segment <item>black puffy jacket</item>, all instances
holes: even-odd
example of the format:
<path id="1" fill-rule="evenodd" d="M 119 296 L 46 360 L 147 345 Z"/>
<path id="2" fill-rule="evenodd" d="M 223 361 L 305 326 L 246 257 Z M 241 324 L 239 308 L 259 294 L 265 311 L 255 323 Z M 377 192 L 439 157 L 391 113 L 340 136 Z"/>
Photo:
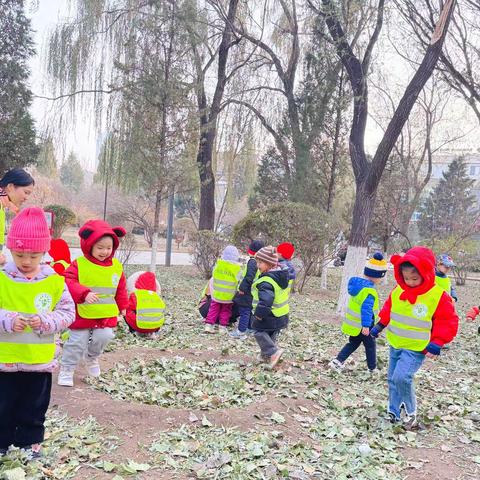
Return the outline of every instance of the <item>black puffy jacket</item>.
<path id="1" fill-rule="evenodd" d="M 245 275 L 242 280 L 237 290 L 244 292 L 241 296 L 238 291 L 234 299 L 234 303 L 241 307 L 245 306 L 251 307 L 252 303 L 251 288 L 254 281 L 257 270 L 256 260 L 252 256 L 248 261 Z"/>
<path id="2" fill-rule="evenodd" d="M 275 293 L 272 285 L 267 282 L 261 282 L 257 284 L 259 297 L 259 301 L 253 314 L 252 321 L 252 328 L 261 331 L 273 331 L 285 328 L 288 324 L 289 316 L 285 315 L 280 317 L 275 317 L 272 312 L 272 306 L 274 302 Z M 264 277 L 269 277 L 275 281 L 280 288 L 284 289 L 288 287 L 289 279 L 289 274 L 287 269 L 276 268 L 260 275 L 259 280 Z"/>

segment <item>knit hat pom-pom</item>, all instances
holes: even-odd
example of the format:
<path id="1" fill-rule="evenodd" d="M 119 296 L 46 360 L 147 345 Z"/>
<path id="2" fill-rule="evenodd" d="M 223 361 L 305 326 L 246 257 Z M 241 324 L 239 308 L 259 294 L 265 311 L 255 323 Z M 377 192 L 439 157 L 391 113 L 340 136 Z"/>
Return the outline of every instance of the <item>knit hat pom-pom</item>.
<path id="1" fill-rule="evenodd" d="M 380 261 L 384 260 L 384 257 L 381 252 L 375 252 L 373 256 L 373 259 Z"/>

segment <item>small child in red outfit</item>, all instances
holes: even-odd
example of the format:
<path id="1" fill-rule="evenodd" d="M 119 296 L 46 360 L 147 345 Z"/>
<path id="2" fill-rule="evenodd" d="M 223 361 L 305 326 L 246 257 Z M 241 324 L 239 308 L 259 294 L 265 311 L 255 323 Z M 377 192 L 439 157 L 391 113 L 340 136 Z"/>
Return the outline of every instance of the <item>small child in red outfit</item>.
<path id="1" fill-rule="evenodd" d="M 391 262 L 394 266 L 395 279 L 398 283 L 383 306 L 379 314 L 380 320 L 372 329 L 370 333 L 375 338 L 384 328 L 390 348 L 390 357 L 388 373 L 389 397 L 388 412 L 392 423 L 400 422 L 403 410 L 406 415 L 404 419 L 405 429 L 417 428 L 417 408 L 414 384 L 414 376 L 423 363 L 426 357 L 436 360 L 440 354 L 443 346 L 455 337 L 458 327 L 458 318 L 451 297 L 440 287 L 435 284 L 435 257 L 432 251 L 424 247 L 413 247 L 402 256 L 392 255 Z"/>
<path id="2" fill-rule="evenodd" d="M 140 274 L 134 274 L 136 277 L 133 290 L 130 294 L 125 320 L 129 327 L 131 333 L 135 333 L 140 336 L 151 337 L 155 338 L 155 333 L 158 332 L 164 323 L 164 316 L 165 304 L 160 295 L 160 287 L 154 273 L 150 272 L 140 272 Z M 130 283 L 131 277 L 127 281 L 127 285 Z"/>
<path id="3" fill-rule="evenodd" d="M 89 376 L 96 377 L 100 376 L 99 358 L 106 346 L 114 337 L 113 328 L 117 326 L 119 313 L 125 314 L 128 302 L 125 276 L 121 264 L 114 256 L 119 244 L 119 239 L 127 234 L 123 227 L 113 227 L 101 220 L 87 221 L 79 230 L 80 244 L 84 256 L 77 258 L 64 273 L 68 288 L 76 305 L 76 319 L 70 326 L 70 335 L 64 346 L 58 382 L 62 386 L 73 386 L 74 370 L 80 361 L 85 360 Z"/>
<path id="4" fill-rule="evenodd" d="M 71 262 L 71 257 L 69 247 L 66 241 L 60 238 L 58 239 L 52 239 L 50 249 L 48 253 L 52 259 L 52 260 L 49 264 L 54 270 L 57 274 L 62 275 L 65 270 L 70 266 Z"/>

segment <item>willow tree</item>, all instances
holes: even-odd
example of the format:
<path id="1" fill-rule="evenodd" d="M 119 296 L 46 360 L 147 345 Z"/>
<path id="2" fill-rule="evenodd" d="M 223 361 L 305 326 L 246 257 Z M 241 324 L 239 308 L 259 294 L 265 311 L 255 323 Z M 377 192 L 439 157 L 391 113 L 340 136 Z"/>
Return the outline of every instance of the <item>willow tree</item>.
<path id="1" fill-rule="evenodd" d="M 187 142 L 186 136 L 196 134 L 190 130 L 189 117 L 193 106 L 188 97 L 193 87 L 188 78 L 191 66 L 188 60 L 190 47 L 184 28 L 184 14 L 181 2 L 169 2 L 153 1 L 146 3 L 139 0 L 114 0 L 99 2 L 77 0 L 76 15 L 72 23 L 60 25 L 51 37 L 48 61 L 48 69 L 61 96 L 74 92 L 91 92 L 95 94 L 93 101 L 98 129 L 109 132 L 103 145 L 98 172 L 104 182 L 113 182 L 126 190 L 141 192 L 155 199 L 151 268 L 155 268 L 162 196 L 176 187 L 187 167 L 183 153 Z M 71 95 L 73 109 L 92 107 L 92 102 L 82 100 L 77 106 L 76 95 Z"/>
<path id="2" fill-rule="evenodd" d="M 440 56 L 456 1 L 448 0 L 444 4 L 424 55 L 395 110 L 372 159 L 368 159 L 365 149 L 365 132 L 369 113 L 368 94 L 368 77 L 373 57 L 373 51 L 381 33 L 383 25 L 385 5 L 389 0 L 379 0 L 376 7 L 377 17 L 374 29 L 368 39 L 362 59 L 354 51 L 349 43 L 336 6 L 337 2 L 326 0 L 319 2 L 308 0 L 309 5 L 320 16 L 325 19 L 331 39 L 336 47 L 337 54 L 346 70 L 352 91 L 353 113 L 349 139 L 350 155 L 356 186 L 355 199 L 349 244 L 342 281 L 338 306 L 339 313 L 343 313 L 346 304 L 347 292 L 346 286 L 349 278 L 360 272 L 364 264 L 367 252 L 369 227 L 372 218 L 378 185 L 390 154 L 420 93 L 433 72 Z"/>

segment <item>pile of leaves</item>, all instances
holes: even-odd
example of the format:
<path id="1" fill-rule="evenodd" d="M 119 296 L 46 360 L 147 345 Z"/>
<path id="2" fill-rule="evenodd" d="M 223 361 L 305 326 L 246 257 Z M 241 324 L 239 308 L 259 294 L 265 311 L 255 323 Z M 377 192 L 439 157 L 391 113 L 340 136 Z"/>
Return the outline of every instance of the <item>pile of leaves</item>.
<path id="1" fill-rule="evenodd" d="M 250 365 L 240 365 L 236 362 L 211 360 L 203 362 L 193 362 L 181 357 L 170 358 L 161 358 L 151 361 L 135 360 L 129 365 L 119 364 L 97 379 L 88 379 L 88 382 L 98 389 L 110 394 L 113 398 L 163 406 L 171 408 L 191 408 L 210 409 L 246 406 L 268 394 L 273 395 L 280 391 L 285 396 L 297 395 L 292 385 L 296 383 L 293 377 L 276 372 L 271 372 L 261 368 L 254 368 Z"/>
<path id="2" fill-rule="evenodd" d="M 9 480 L 20 480 L 25 479 L 32 480 L 48 478 L 55 479 L 64 479 L 73 478 L 81 466 L 94 462 L 111 451 L 116 447 L 117 438 L 106 436 L 104 431 L 97 423 L 94 418 L 90 416 L 83 420 L 73 420 L 62 414 L 55 409 L 50 408 L 45 425 L 46 429 L 45 440 L 42 446 L 42 456 L 40 460 L 28 461 L 27 456 L 24 452 L 18 449 L 10 449 L 8 455 L 0 459 L 0 477 Z"/>

